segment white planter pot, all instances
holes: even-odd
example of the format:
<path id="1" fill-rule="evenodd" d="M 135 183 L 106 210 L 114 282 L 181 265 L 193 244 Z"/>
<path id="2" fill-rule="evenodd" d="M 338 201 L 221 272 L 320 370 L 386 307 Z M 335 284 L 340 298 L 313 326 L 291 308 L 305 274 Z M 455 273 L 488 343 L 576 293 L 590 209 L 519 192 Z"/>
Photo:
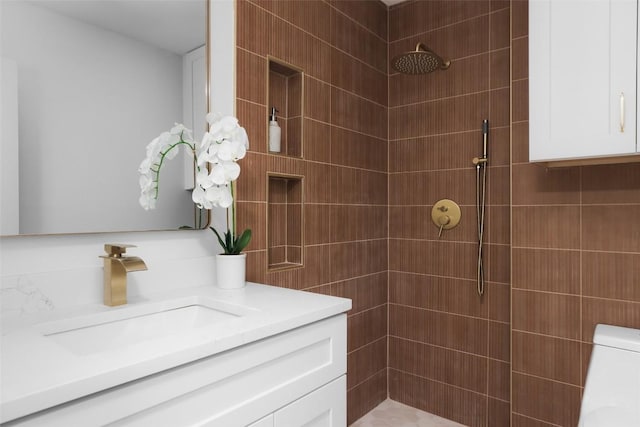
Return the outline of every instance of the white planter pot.
<path id="1" fill-rule="evenodd" d="M 228 255 L 220 254 L 216 255 L 216 282 L 218 288 L 225 289 L 236 289 L 243 288 L 246 283 L 246 253 L 242 253 L 238 255 Z"/>

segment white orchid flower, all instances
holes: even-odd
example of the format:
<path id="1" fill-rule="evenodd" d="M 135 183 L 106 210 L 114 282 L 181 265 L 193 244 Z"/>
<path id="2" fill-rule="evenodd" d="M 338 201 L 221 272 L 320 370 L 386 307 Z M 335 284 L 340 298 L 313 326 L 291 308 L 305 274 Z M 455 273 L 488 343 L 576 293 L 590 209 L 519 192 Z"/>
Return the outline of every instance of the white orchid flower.
<path id="1" fill-rule="evenodd" d="M 231 183 L 239 177 L 241 167 L 235 162 L 245 157 L 250 143 L 245 129 L 239 125 L 238 119 L 232 116 L 225 116 L 215 113 L 209 113 L 206 118 L 210 126 L 209 131 L 205 133 L 201 142 L 194 141 L 191 130 L 187 129 L 184 125 L 176 123 L 168 132 L 164 132 L 148 144 L 146 148 L 147 155 L 138 168 L 140 176 L 139 183 L 141 189 L 140 204 L 145 209 L 154 209 L 158 193 L 157 188 L 159 170 L 164 159 L 170 160 L 176 156 L 180 145 L 187 143 L 195 156 L 194 160 L 197 166 L 196 184 L 192 194 L 192 199 L 200 208 L 211 209 L 216 206 L 226 208 L 232 205 L 233 201 L 231 190 Z"/>
<path id="2" fill-rule="evenodd" d="M 209 173 L 206 168 L 203 168 L 198 171 L 196 175 L 196 183 L 204 189 L 211 187 L 214 183 L 209 176 Z"/>

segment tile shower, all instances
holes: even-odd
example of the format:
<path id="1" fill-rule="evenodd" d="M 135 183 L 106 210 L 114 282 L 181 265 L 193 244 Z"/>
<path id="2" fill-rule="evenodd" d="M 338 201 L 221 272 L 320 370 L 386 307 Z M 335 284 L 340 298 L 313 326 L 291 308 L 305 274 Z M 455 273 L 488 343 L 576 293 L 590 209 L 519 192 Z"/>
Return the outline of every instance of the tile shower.
<path id="1" fill-rule="evenodd" d="M 483 426 L 576 425 L 594 324 L 599 321 L 640 328 L 640 293 L 634 284 L 640 277 L 640 169 L 638 165 L 598 166 L 551 170 L 527 162 L 527 1 L 471 0 L 410 1 L 388 8 L 377 0 L 237 1 L 237 116 L 247 127 L 252 146 L 243 166 L 243 178 L 238 181 L 238 217 L 241 227 L 251 227 L 255 234 L 248 253 L 248 280 L 353 298 L 353 308 L 349 314 L 348 371 L 348 423 L 354 422 L 388 397 L 466 425 Z M 303 142 L 293 155 L 268 153 L 269 64 L 270 58 L 304 71 L 302 132 Z M 278 269 L 269 261 L 270 237 L 278 222 L 266 219 L 282 214 L 270 200 L 269 176 L 299 178 L 302 186 L 301 267 Z M 475 171 L 470 159 L 481 154 L 481 123 L 486 117 L 490 123 L 486 255 L 487 289 L 482 299 L 475 291 Z M 414 49 L 420 41 L 453 63 L 448 70 L 417 76 L 398 75 L 387 65 L 394 55 Z M 462 208 L 462 223 L 439 238 L 429 216 L 433 203 L 442 198 L 453 198 Z M 608 223 L 607 204 L 616 204 L 615 222 Z"/>

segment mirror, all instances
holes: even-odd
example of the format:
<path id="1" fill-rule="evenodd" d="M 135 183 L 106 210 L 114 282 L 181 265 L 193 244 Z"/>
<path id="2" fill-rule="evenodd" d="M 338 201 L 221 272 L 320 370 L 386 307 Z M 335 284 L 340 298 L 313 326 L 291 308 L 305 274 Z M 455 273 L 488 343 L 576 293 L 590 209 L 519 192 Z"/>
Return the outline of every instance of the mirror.
<path id="1" fill-rule="evenodd" d="M 193 184 L 193 160 L 182 153 L 162 166 L 157 209 L 146 212 L 139 204 L 138 167 L 145 155 L 145 147 L 153 139 L 179 122 L 194 130 L 194 138 L 200 139 L 206 127 L 208 68 L 206 39 L 207 27 L 207 0 L 1 0 L 0 5 L 0 55 L 2 62 L 0 129 L 1 235 L 161 230 L 198 226 L 190 189 Z"/>

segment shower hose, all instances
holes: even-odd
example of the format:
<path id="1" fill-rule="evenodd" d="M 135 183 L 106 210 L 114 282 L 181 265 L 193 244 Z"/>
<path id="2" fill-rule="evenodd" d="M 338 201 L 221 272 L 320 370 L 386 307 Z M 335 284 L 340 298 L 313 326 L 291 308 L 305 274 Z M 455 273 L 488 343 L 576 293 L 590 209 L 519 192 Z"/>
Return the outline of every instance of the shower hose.
<path id="1" fill-rule="evenodd" d="M 476 166 L 476 202 L 477 224 L 478 241 L 477 266 L 477 291 L 479 296 L 483 296 L 485 283 L 483 261 L 484 230 L 486 199 L 487 171 L 487 165 L 488 159 L 487 155 L 488 133 L 488 120 L 483 120 L 482 128 L 483 142 L 483 158 L 474 158 L 473 162 Z"/>

